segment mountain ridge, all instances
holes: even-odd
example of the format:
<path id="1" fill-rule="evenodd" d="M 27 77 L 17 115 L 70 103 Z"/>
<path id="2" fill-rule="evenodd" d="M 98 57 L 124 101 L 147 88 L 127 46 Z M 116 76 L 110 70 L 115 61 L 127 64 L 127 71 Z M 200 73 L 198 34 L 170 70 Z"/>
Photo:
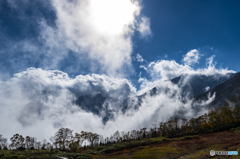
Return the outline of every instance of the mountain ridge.
<path id="1" fill-rule="evenodd" d="M 120 111 L 124 113 L 130 108 L 138 109 L 141 105 L 144 99 L 147 95 L 152 96 L 162 93 L 168 93 L 170 90 L 170 88 L 158 88 L 157 86 L 141 95 L 132 98 L 128 96 L 116 98 L 116 97 L 105 96 L 100 92 L 96 93 L 93 95 L 90 94 L 79 96 L 74 103 L 83 109 L 83 110 L 94 113 L 94 114 L 103 116 L 103 122 L 106 123 L 110 119 L 114 117 L 114 111 Z M 171 80 L 170 80 L 173 84 L 178 86 L 181 91 L 181 97 L 183 104 L 185 100 L 190 99 L 194 99 L 195 103 L 202 100 L 208 100 L 208 95 L 210 91 L 212 96 L 214 91 L 219 91 L 219 89 L 213 89 L 220 85 L 232 79 L 236 76 L 240 76 L 240 73 L 236 74 L 230 73 L 225 76 L 217 75 L 213 76 L 199 75 L 182 75 Z M 221 99 L 218 98 L 213 101 L 215 101 L 215 105 L 221 103 L 217 101 Z M 214 87 L 207 91 L 203 90 L 207 87 Z M 172 97 L 175 95 L 173 93 Z"/>
<path id="2" fill-rule="evenodd" d="M 215 92 L 215 99 L 207 106 L 210 107 L 217 107 L 222 105 L 225 101 L 229 101 L 229 99 L 236 96 L 240 94 L 240 73 L 237 73 L 234 77 L 230 79 L 225 82 L 218 85 L 212 89 L 200 95 L 195 97 L 196 102 L 197 101 L 202 100 L 206 100 L 210 94 L 211 97 Z"/>

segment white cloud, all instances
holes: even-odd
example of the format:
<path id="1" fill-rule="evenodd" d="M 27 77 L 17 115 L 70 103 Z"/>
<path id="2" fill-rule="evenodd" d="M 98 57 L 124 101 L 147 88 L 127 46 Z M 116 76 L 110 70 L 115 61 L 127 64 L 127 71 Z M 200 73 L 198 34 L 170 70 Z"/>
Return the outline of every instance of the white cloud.
<path id="1" fill-rule="evenodd" d="M 128 95 L 135 94 L 136 90 L 127 79 L 121 79 L 111 78 L 104 75 L 95 75 L 97 74 L 83 76 L 81 75 L 71 79 L 67 74 L 57 70 L 51 71 L 45 71 L 41 69 L 36 69 L 32 68 L 17 74 L 15 74 L 13 78 L 7 81 L 0 81 L 0 133 L 9 138 L 15 133 L 19 133 L 25 135 L 30 135 L 35 136 L 41 139 L 45 138 L 49 139 L 50 135 L 53 135 L 58 128 L 62 126 L 70 127 L 75 130 L 90 130 L 101 131 L 101 127 L 103 127 L 102 121 L 102 117 L 97 116 L 82 110 L 77 106 L 72 103 L 79 95 L 92 94 L 95 92 L 101 92 L 103 95 L 113 97 L 120 98 L 123 94 Z M 80 120 L 82 124 L 78 125 Z M 13 125 L 9 128 L 9 124 Z M 113 107 L 119 107 L 117 105 Z M 42 133 L 39 133 L 40 129 Z"/>
<path id="2" fill-rule="evenodd" d="M 141 19 L 141 23 L 139 23 L 138 30 L 140 33 L 142 38 L 144 38 L 150 36 L 152 33 L 150 27 L 150 19 L 146 17 L 142 17 Z"/>
<path id="3" fill-rule="evenodd" d="M 189 65 L 189 66 L 193 65 L 197 63 L 199 63 L 199 58 L 200 60 L 201 55 L 197 49 L 193 49 L 195 50 L 190 50 L 183 58 L 183 63 L 184 61 L 185 65 Z"/>
<path id="4" fill-rule="evenodd" d="M 139 68 L 141 68 L 145 70 L 147 70 L 147 68 L 143 65 L 139 66 Z"/>
<path id="5" fill-rule="evenodd" d="M 134 129 L 139 129 L 145 127 L 149 128 L 158 125 L 159 122 L 164 121 L 173 115 L 180 109 L 184 109 L 184 111 L 188 112 L 188 116 L 192 116 L 191 101 L 190 100 L 184 104 L 179 100 L 179 94 L 181 90 L 177 86 L 172 85 L 171 82 L 167 81 L 159 83 L 159 87 L 166 89 L 171 88 L 167 93 L 160 93 L 156 96 L 152 97 L 148 95 L 144 98 L 142 106 L 137 110 L 130 106 L 136 104 L 137 100 L 132 94 L 136 94 L 136 89 L 128 80 L 124 79 L 111 78 L 104 75 L 95 75 L 97 74 L 83 76 L 81 75 L 71 79 L 66 73 L 57 70 L 49 71 L 32 68 L 25 71 L 15 74 L 13 78 L 7 81 L 0 81 L 0 133 L 5 137 L 9 138 L 16 133 L 26 136 L 28 135 L 36 137 L 39 139 L 48 139 L 61 127 L 67 127 L 72 129 L 76 132 L 79 132 L 83 130 L 95 132 L 107 136 L 112 135 L 116 130 L 123 131 L 130 131 Z M 108 103 L 114 114 L 114 119 L 109 121 L 104 125 L 102 122 L 102 116 L 98 116 L 80 109 L 80 107 L 72 103 L 78 96 L 95 92 L 100 92 L 104 95 L 118 98 L 123 94 L 130 94 L 131 101 L 129 100 L 127 113 L 123 114 L 120 110 L 119 105 L 111 101 Z"/>
<path id="6" fill-rule="evenodd" d="M 142 7 L 138 0 L 130 1 L 132 0 L 84 0 L 64 1 L 52 0 L 47 3 L 39 1 L 42 7 L 47 7 L 48 11 L 54 11 L 56 16 L 55 24 L 49 24 L 49 19 L 45 19 L 45 17 L 40 16 L 35 17 L 36 21 L 34 21 L 35 25 L 40 24 L 36 27 L 39 29 L 39 36 L 33 40 L 26 39 L 24 42 L 28 48 L 21 46 L 21 42 L 6 42 L 6 44 L 12 44 L 7 46 L 4 52 L 12 52 L 12 54 L 19 52 L 25 55 L 25 59 L 21 59 L 23 69 L 33 66 L 36 62 L 39 67 L 46 69 L 62 69 L 62 65 L 68 57 L 69 53 L 74 54 L 76 61 L 73 66 L 68 66 L 68 68 L 63 68 L 70 72 L 76 70 L 76 66 L 79 71 L 86 69 L 91 72 L 98 73 L 104 73 L 116 77 L 126 76 L 124 71 L 128 70 L 128 73 L 132 71 L 132 61 L 131 57 L 133 44 L 131 39 L 134 32 L 138 30 L 139 25 L 147 27 L 148 23 L 145 22 L 146 17 L 142 18 L 141 11 Z M 8 1 L 16 12 L 20 13 L 22 19 L 29 19 L 22 10 L 22 6 L 25 9 L 32 4 L 29 0 L 22 0 L 17 2 L 10 0 Z M 29 65 L 29 61 L 31 58 L 33 65 Z M 11 46 L 18 46 L 15 49 Z M 17 60 L 13 58 L 12 61 Z"/>
<path id="7" fill-rule="evenodd" d="M 151 62 L 147 65 L 143 65 L 139 67 L 142 68 L 150 75 L 149 79 L 143 78 L 141 76 L 138 82 L 141 83 L 140 89 L 138 93 L 139 94 L 141 94 L 149 90 L 163 82 L 167 80 L 170 80 L 181 75 L 201 75 L 212 76 L 215 78 L 219 78 L 219 76 L 228 76 L 230 72 L 231 73 L 236 73 L 236 71 L 230 70 L 227 69 L 229 68 L 216 68 L 216 64 L 217 64 L 214 60 L 215 55 L 212 55 L 212 56 L 206 59 L 206 66 L 207 67 L 194 69 L 191 65 L 178 63 L 174 60 L 162 60 L 154 62 Z M 185 61 L 192 62 L 194 61 L 194 60 L 190 58 L 186 58 L 186 57 L 190 57 L 194 54 L 198 54 L 200 57 L 200 53 L 195 50 L 195 51 L 190 50 L 187 54 L 189 55 L 184 56 L 183 60 L 186 59 L 189 59 Z M 195 62 L 197 62 L 196 59 Z"/>
<path id="8" fill-rule="evenodd" d="M 188 74 L 194 73 L 194 71 L 190 66 L 186 65 L 182 65 L 178 63 L 174 60 L 163 60 L 155 62 L 154 62 L 149 65 L 150 69 L 150 74 L 151 72 L 152 77 L 156 77 L 160 79 L 166 80 L 174 78 L 182 74 L 190 73 Z"/>
<path id="9" fill-rule="evenodd" d="M 56 22 L 57 26 L 57 31 L 54 33 L 57 38 L 53 38 L 62 44 L 63 38 L 67 48 L 81 54 L 85 53 L 94 61 L 92 64 L 92 69 L 100 69 L 111 75 L 118 75 L 122 70 L 122 68 L 127 66 L 131 67 L 131 62 L 132 44 L 131 37 L 135 30 L 135 26 L 139 23 L 135 18 L 139 16 L 141 9 L 140 5 L 138 1 L 122 0 L 107 0 L 73 1 L 75 2 L 53 0 L 53 6 L 55 7 L 57 18 Z M 102 66 L 99 68 L 96 62 Z M 53 41 L 50 41 L 50 46 Z M 44 33 L 48 35 L 48 32 Z"/>
<path id="10" fill-rule="evenodd" d="M 189 65 L 183 65 L 178 63 L 174 60 L 161 60 L 156 62 L 152 62 L 146 67 L 143 66 L 148 73 L 152 76 L 153 80 L 158 79 L 165 80 L 169 80 L 184 74 L 191 74 L 212 75 L 218 74 L 222 75 L 226 75 L 229 73 L 236 73 L 236 71 L 230 70 L 227 69 L 229 68 L 222 69 L 224 68 L 216 68 L 216 63 L 213 62 L 215 55 L 212 56 L 206 59 L 206 66 L 205 68 L 201 68 L 195 69 Z M 193 61 L 195 61 L 189 58 L 188 57 L 188 62 Z M 187 59 L 185 55 L 184 59 Z"/>
<path id="11" fill-rule="evenodd" d="M 143 62 L 144 60 L 140 54 L 137 54 L 136 57 L 138 62 Z"/>
<path id="12" fill-rule="evenodd" d="M 208 86 L 203 90 L 206 92 L 210 90 L 210 87 Z"/>

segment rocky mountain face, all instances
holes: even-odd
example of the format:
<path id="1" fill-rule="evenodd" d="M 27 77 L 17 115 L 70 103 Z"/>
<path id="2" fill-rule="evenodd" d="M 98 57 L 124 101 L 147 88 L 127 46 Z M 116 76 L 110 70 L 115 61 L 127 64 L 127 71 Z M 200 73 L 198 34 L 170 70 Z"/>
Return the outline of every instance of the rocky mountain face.
<path id="1" fill-rule="evenodd" d="M 215 98 L 209 105 L 209 107 L 218 107 L 222 105 L 223 105 L 224 101 L 228 102 L 231 104 L 239 104 L 240 101 L 237 99 L 239 99 L 240 91 L 240 73 L 238 73 L 232 78 L 221 84 L 220 84 L 214 88 L 200 95 L 195 97 L 195 99 L 196 101 L 208 99 L 207 98 L 210 94 L 211 96 L 215 94 Z"/>
<path id="2" fill-rule="evenodd" d="M 234 77 L 237 74 L 231 73 L 230 73 L 226 75 L 225 76 L 216 74 L 216 75 L 209 76 L 203 75 L 182 75 L 171 80 L 171 82 L 178 85 L 182 90 L 182 95 L 184 95 L 188 94 L 193 97 L 200 95 L 212 89 L 218 85 L 225 82 L 230 79 Z"/>
<path id="3" fill-rule="evenodd" d="M 91 95 L 87 95 L 79 96 L 75 102 L 75 104 L 81 107 L 81 109 L 82 109 L 88 112 L 92 112 L 92 113 L 103 117 L 103 123 L 106 123 L 109 119 L 113 118 L 114 114 L 115 113 L 120 111 L 123 113 L 124 113 L 130 108 L 132 108 L 137 109 L 140 105 L 140 101 L 141 99 L 137 97 L 119 97 L 119 98 L 108 96 L 104 96 L 102 93 L 98 92 L 97 94 Z"/>
<path id="4" fill-rule="evenodd" d="M 203 100 L 207 100 L 209 94 L 212 95 L 215 91 L 216 95 L 215 100 L 211 103 L 212 107 L 220 104 L 226 99 L 234 96 L 240 93 L 240 74 L 229 74 L 225 76 L 217 75 L 212 76 L 198 75 L 182 75 L 171 80 L 170 80 L 173 84 L 178 86 L 181 91 L 181 96 L 183 97 L 187 96 L 191 98 L 195 99 L 195 101 Z M 147 95 L 154 96 L 160 93 L 166 93 L 171 89 L 158 87 L 154 87 L 149 91 L 139 96 L 131 96 L 113 97 L 104 95 L 100 92 L 94 94 L 90 94 L 79 96 L 75 102 L 76 105 L 80 106 L 83 110 L 94 113 L 94 114 L 103 116 L 103 122 L 106 122 L 114 116 L 114 112 L 120 111 L 124 113 L 131 108 L 137 109 L 140 107 L 143 100 Z"/>
<path id="5" fill-rule="evenodd" d="M 214 75 L 210 76 L 202 75 L 182 75 L 171 80 L 170 81 L 174 84 L 178 86 L 182 93 L 181 92 L 182 97 L 188 96 L 193 97 L 198 96 L 212 89 L 218 85 L 234 77 L 237 74 L 231 73 L 228 74 L 224 76 L 222 75 Z M 150 90 L 150 91 L 145 93 L 142 95 L 140 96 L 145 96 L 147 93 L 151 95 L 151 96 L 155 95 L 159 93 L 166 93 L 170 90 L 168 89 L 159 87 L 155 87 Z"/>
<path id="6" fill-rule="evenodd" d="M 82 109 L 87 110 L 91 112 L 96 112 L 94 113 L 99 114 L 102 112 L 100 111 L 104 109 L 103 103 L 104 105 L 104 103 L 107 99 L 107 97 L 105 97 L 100 93 L 98 93 L 94 95 L 87 95 L 81 96 L 77 98 L 76 103 L 77 105 L 81 106 Z"/>

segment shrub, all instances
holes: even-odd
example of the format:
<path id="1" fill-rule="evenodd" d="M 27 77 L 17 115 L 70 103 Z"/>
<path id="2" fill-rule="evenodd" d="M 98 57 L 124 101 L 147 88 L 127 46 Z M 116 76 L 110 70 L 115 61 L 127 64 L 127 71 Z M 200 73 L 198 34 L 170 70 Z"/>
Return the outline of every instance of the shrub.
<path id="1" fill-rule="evenodd" d="M 240 130 L 235 130 L 234 133 L 239 134 L 240 134 Z"/>
<path id="2" fill-rule="evenodd" d="M 185 136 L 181 138 L 180 139 L 180 140 L 191 139 L 195 138 L 199 138 L 199 136 L 198 135 L 195 135 L 191 136 Z"/>

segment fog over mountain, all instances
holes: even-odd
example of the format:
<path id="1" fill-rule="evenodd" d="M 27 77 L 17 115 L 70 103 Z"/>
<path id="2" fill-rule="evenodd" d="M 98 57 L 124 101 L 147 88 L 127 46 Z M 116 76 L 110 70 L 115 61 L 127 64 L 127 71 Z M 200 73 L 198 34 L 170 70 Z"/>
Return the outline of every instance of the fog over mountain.
<path id="1" fill-rule="evenodd" d="M 230 106 L 235 107 L 235 106 L 240 104 L 239 100 L 240 96 L 240 73 L 233 75 L 233 78 L 231 78 L 225 82 L 220 84 L 214 88 L 202 94 L 195 97 L 195 100 L 204 100 L 208 98 L 207 96 L 210 95 L 214 95 L 215 97 L 213 101 L 208 105 L 208 107 L 212 108 L 221 106 L 225 104 L 225 102 L 229 104 Z"/>
<path id="2" fill-rule="evenodd" d="M 196 96 L 200 95 L 206 92 L 220 84 L 230 79 L 236 75 L 235 73 L 227 73 L 229 74 L 221 75 L 222 74 L 206 75 L 197 74 L 195 75 L 182 75 L 178 77 L 171 80 L 174 84 L 176 84 L 183 89 L 183 95 L 187 95 L 188 94 L 193 97 Z"/>
<path id="3" fill-rule="evenodd" d="M 235 56 L 226 56 L 237 59 L 239 55 L 233 41 L 227 45 L 225 41 L 217 41 L 221 38 L 215 35 L 210 38 L 198 31 L 203 29 L 190 30 L 200 25 L 195 20 L 189 25 L 186 20 L 173 11 L 178 9 L 165 0 L 167 9 L 158 9 L 165 6 L 157 0 L 150 5 L 150 1 L 144 0 L 52 0 L 45 1 L 39 0 L 2 0 L 0 5 L 0 134 L 8 138 L 18 133 L 24 136 L 31 136 L 36 137 L 40 140 L 50 138 L 60 127 L 66 127 L 78 132 L 84 130 L 100 134 L 105 137 L 111 135 L 116 131 L 127 131 L 158 126 L 160 122 L 167 120 L 175 115 L 188 118 L 195 117 L 208 111 L 207 107 L 220 96 L 214 92 L 225 92 L 226 85 L 220 89 L 219 85 L 236 77 L 236 66 L 231 63 L 224 63 L 226 50 L 236 51 Z M 200 13 L 186 9 L 184 5 L 180 12 L 186 11 L 185 16 L 194 15 L 201 20 L 209 17 L 199 18 Z M 230 32 L 227 35 L 239 38 L 238 34 Z M 196 32 L 202 34 L 201 38 L 197 35 L 192 34 Z M 188 34 L 182 34 L 182 30 L 189 31 Z M 226 49 L 221 49 L 222 44 L 226 45 Z M 216 35 L 222 35 L 221 29 Z M 214 16 L 214 20 L 222 19 Z M 213 21 L 209 19 L 205 25 Z M 190 1 L 197 4 L 201 2 Z M 227 30 L 232 30 L 231 25 Z M 231 24 L 224 21 L 224 24 Z M 229 70 L 228 65 L 232 65 Z M 212 26 L 221 26 L 217 24 Z"/>
<path id="4" fill-rule="evenodd" d="M 172 80 L 161 80 L 148 82 L 152 84 L 155 82 L 155 87 L 151 90 L 144 93 L 145 94 L 138 95 L 141 90 L 136 89 L 128 79 L 112 78 L 105 75 L 100 75 L 94 74 L 85 76 L 81 75 L 71 78 L 66 73 L 59 71 L 47 71 L 40 69 L 31 68 L 14 75 L 14 77 L 6 81 L 1 81 L 0 85 L 1 131 L 5 136 L 9 137 L 16 132 L 26 135 L 31 135 L 40 138 L 49 138 L 51 134 L 61 127 L 68 127 L 77 131 L 85 130 L 97 132 L 104 135 L 109 135 L 113 133 L 117 130 L 123 131 L 127 131 L 144 127 L 150 128 L 158 125 L 160 121 L 164 121 L 175 115 L 181 115 L 188 118 L 197 115 L 201 115 L 207 111 L 203 107 L 212 101 L 213 97 L 202 100 L 198 106 L 202 108 L 197 112 L 192 108 L 193 102 L 192 97 L 184 94 L 191 93 L 185 86 L 190 89 L 190 84 L 194 88 L 196 82 L 209 81 L 201 85 L 201 91 L 207 86 L 215 80 L 215 85 L 231 77 L 233 74 L 207 76 L 205 75 L 196 75 L 192 78 L 187 78 L 187 75 L 178 77 Z M 186 84 L 185 85 L 180 81 L 184 80 Z M 9 127 L 9 123 L 15 126 Z M 194 82 L 190 81 L 194 78 Z"/>

